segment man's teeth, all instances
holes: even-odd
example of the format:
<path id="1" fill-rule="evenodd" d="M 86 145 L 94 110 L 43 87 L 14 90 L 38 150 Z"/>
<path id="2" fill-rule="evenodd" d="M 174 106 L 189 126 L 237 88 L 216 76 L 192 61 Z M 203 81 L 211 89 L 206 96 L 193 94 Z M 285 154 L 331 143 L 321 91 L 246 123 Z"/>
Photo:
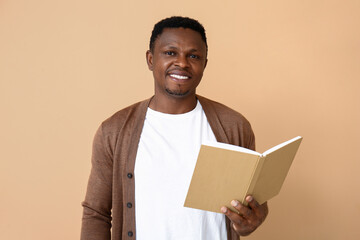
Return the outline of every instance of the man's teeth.
<path id="1" fill-rule="evenodd" d="M 189 77 L 188 76 L 184 76 L 173 74 L 169 75 L 174 78 L 181 79 L 188 79 Z"/>

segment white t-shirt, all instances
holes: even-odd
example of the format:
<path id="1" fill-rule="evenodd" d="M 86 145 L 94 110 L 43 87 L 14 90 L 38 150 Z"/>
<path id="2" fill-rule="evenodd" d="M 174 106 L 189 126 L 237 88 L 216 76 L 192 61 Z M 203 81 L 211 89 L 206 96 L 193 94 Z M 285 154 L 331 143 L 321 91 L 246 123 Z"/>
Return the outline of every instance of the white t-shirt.
<path id="1" fill-rule="evenodd" d="M 225 224 L 225 216 L 222 214 L 189 208 L 183 206 L 196 162 L 197 157 L 202 141 L 216 141 L 215 137 L 199 102 L 197 102 L 196 108 L 189 112 L 182 114 L 167 114 L 148 109 L 138 148 L 135 166 L 135 202 L 136 224 L 136 237 L 140 240 L 217 240 L 223 240 L 228 239 Z"/>

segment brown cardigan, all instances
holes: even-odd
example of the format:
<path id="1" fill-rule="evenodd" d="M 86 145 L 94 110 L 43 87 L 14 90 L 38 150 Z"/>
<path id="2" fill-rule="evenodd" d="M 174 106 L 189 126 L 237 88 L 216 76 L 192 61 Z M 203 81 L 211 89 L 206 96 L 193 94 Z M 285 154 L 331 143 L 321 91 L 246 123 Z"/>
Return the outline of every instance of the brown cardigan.
<path id="1" fill-rule="evenodd" d="M 82 204 L 84 208 L 83 213 L 81 235 L 81 240 L 115 240 L 136 239 L 135 218 L 135 196 L 134 169 L 136 156 L 138 145 L 150 99 L 148 99 L 121 110 L 103 122 L 99 128 L 94 138 L 92 157 L 92 167 L 87 189 L 85 200 Z M 241 114 L 223 105 L 200 96 L 197 96 L 207 117 L 209 123 L 216 138 L 220 142 L 229 143 L 255 150 L 255 140 L 253 132 L 249 123 Z M 239 239 L 239 237 L 230 227 L 230 221 L 226 217 L 226 226 L 229 240 Z"/>

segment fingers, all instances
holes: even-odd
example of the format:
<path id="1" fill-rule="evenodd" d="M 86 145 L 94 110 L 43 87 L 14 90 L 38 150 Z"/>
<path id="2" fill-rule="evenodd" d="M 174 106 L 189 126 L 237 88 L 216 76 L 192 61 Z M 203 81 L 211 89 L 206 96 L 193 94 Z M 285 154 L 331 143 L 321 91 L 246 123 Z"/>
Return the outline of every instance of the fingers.
<path id="1" fill-rule="evenodd" d="M 247 220 L 258 219 L 263 219 L 267 216 L 268 212 L 267 202 L 261 205 L 251 196 L 247 196 L 246 199 L 247 204 L 248 202 L 248 206 L 245 206 L 238 201 L 237 200 L 233 200 L 231 201 L 231 205 L 236 209 L 237 213 L 234 212 L 225 207 L 222 207 L 221 210 L 225 215 L 228 215 L 234 217 L 237 215 Z"/>
<path id="2" fill-rule="evenodd" d="M 250 208 L 255 209 L 256 209 L 260 206 L 258 202 L 251 196 L 247 196 L 246 198 L 246 202 L 247 201 Z"/>
<path id="3" fill-rule="evenodd" d="M 247 200 L 249 206 L 253 211 L 256 216 L 263 220 L 265 219 L 268 213 L 268 211 L 267 202 L 266 202 L 261 205 L 251 196 L 247 196 L 246 198 L 246 202 Z"/>
<path id="4" fill-rule="evenodd" d="M 229 214 L 230 215 L 234 215 L 232 214 L 243 216 L 241 217 L 248 218 L 250 215 L 251 217 L 252 212 L 251 209 L 243 205 L 238 201 L 237 200 L 233 200 L 232 202 L 231 200 L 231 204 L 237 211 L 237 213 L 232 212 L 232 211 L 225 207 L 222 207 L 221 210 L 225 215 Z"/>
<path id="5" fill-rule="evenodd" d="M 243 205 L 238 201 L 236 200 L 232 200 L 231 203 L 232 206 L 238 211 L 239 215 L 243 216 L 245 219 L 249 219 L 251 216 L 253 214 L 251 209 Z"/>
<path id="6" fill-rule="evenodd" d="M 221 210 L 233 223 L 239 223 L 246 220 L 245 219 L 245 218 L 238 214 L 232 211 L 226 207 L 222 207 Z"/>
<path id="7" fill-rule="evenodd" d="M 226 216 L 230 219 L 232 228 L 241 236 L 245 236 L 250 234 L 255 228 L 252 227 L 244 217 L 232 211 L 226 207 L 222 207 L 221 210 Z"/>
<path id="8" fill-rule="evenodd" d="M 221 210 L 232 222 L 232 226 L 236 232 L 240 235 L 245 236 L 249 234 L 257 228 L 265 219 L 268 213 L 267 202 L 261 205 L 251 196 L 247 196 L 246 199 L 248 206 L 245 206 L 236 200 L 231 201 L 231 205 L 234 207 L 237 212 L 232 211 L 226 207 L 222 207 Z"/>
<path id="9" fill-rule="evenodd" d="M 248 230 L 248 226 L 247 221 L 245 218 L 238 214 L 232 211 L 226 207 L 222 207 L 221 210 L 226 216 L 230 219 L 232 228 L 240 235 L 247 235 Z"/>

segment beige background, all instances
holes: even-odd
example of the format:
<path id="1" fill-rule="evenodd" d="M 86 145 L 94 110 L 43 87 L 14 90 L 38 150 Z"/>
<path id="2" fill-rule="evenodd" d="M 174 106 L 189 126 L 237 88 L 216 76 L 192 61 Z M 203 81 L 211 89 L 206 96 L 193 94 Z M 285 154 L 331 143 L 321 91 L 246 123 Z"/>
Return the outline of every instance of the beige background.
<path id="1" fill-rule="evenodd" d="M 209 63 L 198 93 L 222 102 L 244 114 L 251 122 L 256 133 L 258 150 L 262 151 L 297 134 L 305 138 L 280 194 L 269 202 L 270 212 L 266 222 L 246 240 L 305 239 L 360 239 L 359 219 L 360 215 L 359 171 L 360 165 L 358 150 L 360 146 L 360 0 L 255 1 L 160 1 L 42 0 L 0 0 L 0 147 L 0 240 L 47 239 L 58 240 L 79 238 L 82 208 L 80 204 L 84 197 L 90 166 L 91 139 L 101 121 L 125 106 L 151 96 L 153 91 L 152 75 L 146 68 L 145 54 L 154 22 L 171 15 L 182 15 L 194 17 L 204 24 L 208 34 Z"/>

